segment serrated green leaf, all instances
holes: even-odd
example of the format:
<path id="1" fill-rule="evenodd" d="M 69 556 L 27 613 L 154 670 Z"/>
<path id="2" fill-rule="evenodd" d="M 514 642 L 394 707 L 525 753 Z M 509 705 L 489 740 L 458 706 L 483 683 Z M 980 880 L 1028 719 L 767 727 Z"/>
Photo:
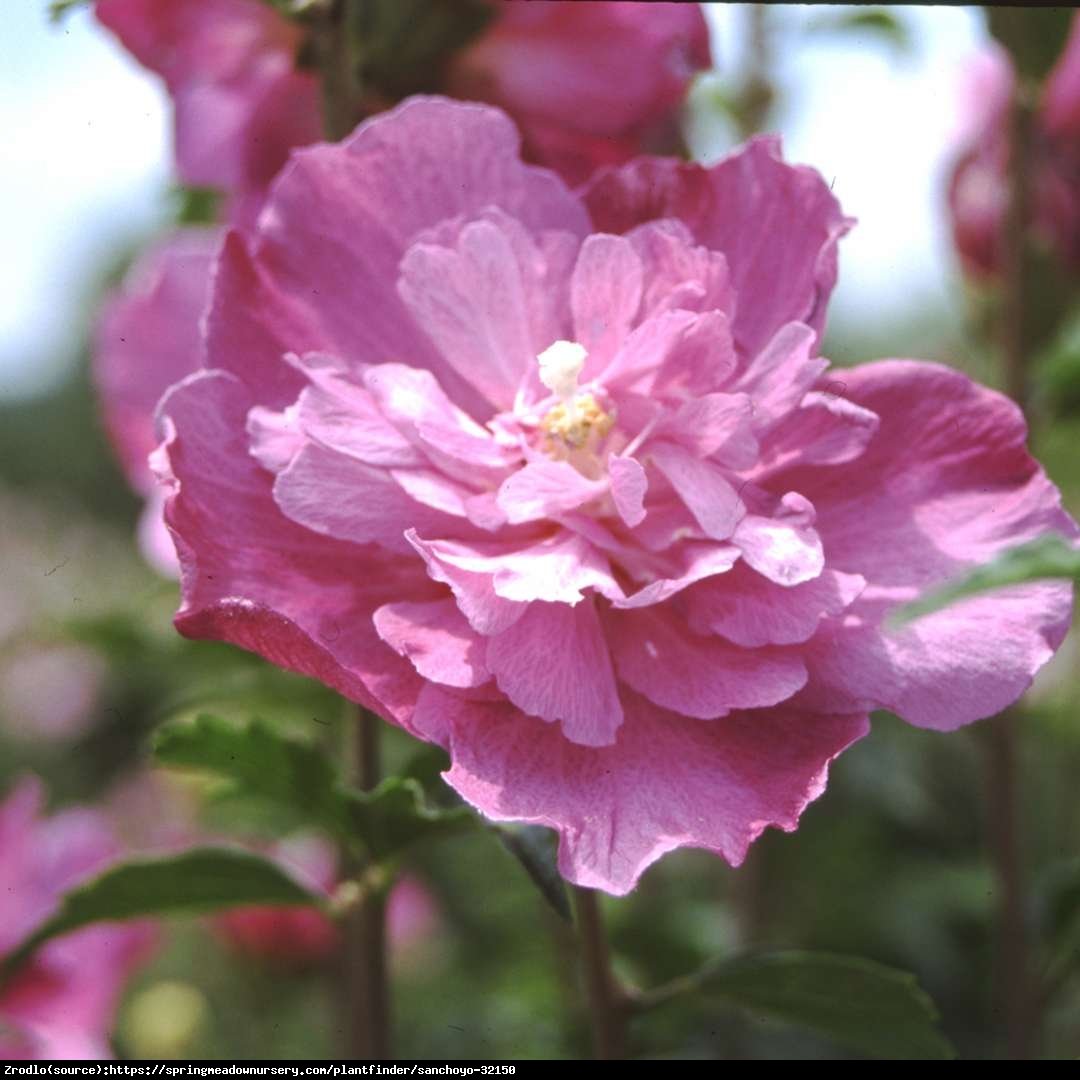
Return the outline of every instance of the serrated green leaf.
<path id="1" fill-rule="evenodd" d="M 567 922 L 573 922 L 566 884 L 557 867 L 557 838 L 552 831 L 539 826 L 511 826 L 491 827 L 509 853 L 518 861 L 544 898 L 561 918 Z"/>
<path id="2" fill-rule="evenodd" d="M 58 912 L 6 957 L 0 975 L 9 974 L 47 941 L 95 923 L 143 917 L 204 914 L 230 907 L 252 905 L 309 905 L 321 903 L 323 898 L 305 889 L 273 862 L 247 851 L 211 847 L 189 850 L 178 855 L 139 859 L 113 866 L 99 876 L 65 894 Z"/>
<path id="3" fill-rule="evenodd" d="M 160 729 L 154 741 L 154 755 L 160 763 L 173 767 L 194 769 L 233 781 L 241 793 L 293 809 L 306 823 L 339 835 L 343 825 L 341 801 L 336 791 L 337 776 L 325 754 L 317 747 L 289 738 L 257 719 L 244 726 L 234 725 L 214 716 L 202 714 L 192 723 L 173 722 Z"/>
<path id="4" fill-rule="evenodd" d="M 477 822 L 473 813 L 464 807 L 448 809 L 433 809 L 426 805 L 422 788 L 416 780 L 395 777 L 385 780 L 370 792 L 342 790 L 349 835 L 360 839 L 367 851 L 377 859 L 389 857 L 420 842 L 453 834 L 475 827 Z"/>
<path id="5" fill-rule="evenodd" d="M 895 625 L 902 625 L 924 615 L 937 611 L 962 598 L 1001 587 L 1054 578 L 1062 578 L 1080 582 L 1080 551 L 1071 547 L 1058 534 L 1049 534 L 1003 552 L 995 560 L 924 598 L 903 606 L 893 613 L 891 620 Z"/>
<path id="6" fill-rule="evenodd" d="M 376 859 L 388 858 L 421 841 L 458 832 L 475 825 L 474 815 L 463 807 L 437 809 L 427 806 L 421 785 L 414 779 L 388 778 L 369 793 L 343 786 L 332 763 L 320 748 L 289 738 L 257 719 L 245 725 L 235 725 L 210 715 L 200 715 L 194 723 L 171 723 L 159 732 L 154 749 L 158 762 L 173 767 L 196 769 L 233 782 L 235 794 L 260 799 L 289 811 L 302 823 L 319 829 L 348 844 L 360 843 L 365 853 Z"/>
<path id="7" fill-rule="evenodd" d="M 954 1058 L 955 1051 L 939 1030 L 937 1009 L 912 975 L 864 959 L 827 954 L 789 951 L 743 957 L 716 965 L 701 982 L 701 989 L 746 1010 L 814 1031 L 857 1053 L 871 1057 L 927 1060 Z"/>

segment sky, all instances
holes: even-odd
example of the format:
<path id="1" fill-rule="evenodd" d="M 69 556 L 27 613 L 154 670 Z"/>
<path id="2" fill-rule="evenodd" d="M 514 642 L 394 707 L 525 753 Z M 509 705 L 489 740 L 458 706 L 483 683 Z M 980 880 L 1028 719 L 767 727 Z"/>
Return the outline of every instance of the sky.
<path id="1" fill-rule="evenodd" d="M 109 258 L 166 221 L 171 114 L 160 82 L 137 67 L 85 10 L 70 14 L 59 27 L 48 24 L 45 0 L 5 0 L 0 55 L 0 230 L 5 249 L 0 265 L 0 398 L 24 397 L 48 388 L 72 361 L 84 327 L 90 284 Z M 846 212 L 860 221 L 841 246 L 841 276 L 832 306 L 833 325 L 878 319 L 885 325 L 902 321 L 913 306 L 947 312 L 954 303 L 955 264 L 948 243 L 941 205 L 945 171 L 959 119 L 956 103 L 963 66 L 985 36 L 978 9 L 922 6 L 890 9 L 911 29 L 916 46 L 911 56 L 900 56 L 866 31 L 844 35 L 807 34 L 799 28 L 836 10 L 821 6 L 777 7 L 780 88 L 784 105 L 776 117 L 788 159 L 814 165 L 829 179 Z M 737 68 L 745 23 L 743 5 L 710 4 L 717 62 L 722 73 Z M 722 129 L 707 149 L 715 155 L 731 143 Z"/>

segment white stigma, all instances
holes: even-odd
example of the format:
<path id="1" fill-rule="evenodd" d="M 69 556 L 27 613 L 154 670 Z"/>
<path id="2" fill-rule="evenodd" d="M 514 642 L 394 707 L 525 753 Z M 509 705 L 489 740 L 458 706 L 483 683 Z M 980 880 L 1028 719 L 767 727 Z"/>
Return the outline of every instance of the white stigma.
<path id="1" fill-rule="evenodd" d="M 578 379 L 584 367 L 588 352 L 580 343 L 563 340 L 558 340 L 538 355 L 540 381 L 565 403 L 571 401 L 578 390 Z"/>

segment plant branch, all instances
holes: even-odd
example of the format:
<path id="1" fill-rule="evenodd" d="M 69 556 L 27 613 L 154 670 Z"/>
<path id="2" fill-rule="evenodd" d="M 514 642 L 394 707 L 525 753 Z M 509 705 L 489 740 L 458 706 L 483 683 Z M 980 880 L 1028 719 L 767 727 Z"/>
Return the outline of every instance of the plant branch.
<path id="1" fill-rule="evenodd" d="M 629 1000 L 613 975 L 609 948 L 596 891 L 576 886 L 572 890 L 579 939 L 582 971 L 593 1041 L 594 1055 L 597 1060 L 620 1060 L 626 1057 L 626 1024 Z"/>

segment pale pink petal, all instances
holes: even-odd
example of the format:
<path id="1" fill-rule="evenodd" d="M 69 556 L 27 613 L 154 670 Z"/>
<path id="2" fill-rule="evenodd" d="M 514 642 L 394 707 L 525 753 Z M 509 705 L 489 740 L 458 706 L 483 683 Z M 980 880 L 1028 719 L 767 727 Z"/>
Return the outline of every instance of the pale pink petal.
<path id="1" fill-rule="evenodd" d="M 679 545 L 669 558 L 673 565 L 667 569 L 668 576 L 655 579 L 625 599 L 615 599 L 612 605 L 616 608 L 632 608 L 648 606 L 663 602 L 694 583 L 718 574 L 724 574 L 733 567 L 740 556 L 739 549 L 729 544 L 686 542 Z"/>
<path id="2" fill-rule="evenodd" d="M 385 604 L 374 612 L 373 621 L 379 636 L 397 652 L 409 659 L 423 678 L 454 687 L 467 688 L 478 686 L 491 679 L 484 658 L 483 639 L 473 631 L 452 599 L 422 603 Z"/>
<path id="3" fill-rule="evenodd" d="M 707 720 L 723 716 L 732 709 L 765 707 L 787 700 L 806 684 L 806 668 L 796 652 L 775 649 L 743 649 L 715 637 L 700 636 L 686 629 L 668 609 L 656 606 L 612 613 L 607 626 L 619 679 L 657 704 L 686 716 Z"/>
<path id="4" fill-rule="evenodd" d="M 841 396 L 847 388 L 841 376 L 826 383 L 827 390 L 807 393 L 800 406 L 795 409 L 770 432 L 763 468 L 772 474 L 791 463 L 829 465 L 846 463 L 860 456 L 878 429 L 879 416 Z"/>
<path id="5" fill-rule="evenodd" d="M 804 642 L 814 634 L 825 616 L 839 614 L 855 600 L 866 584 L 859 575 L 845 574 L 826 568 L 819 577 L 790 587 L 777 584 L 742 564 L 719 580 L 703 582 L 685 595 L 685 610 L 690 627 L 700 634 L 719 634 L 738 645 L 749 648 L 772 644 L 783 645 Z"/>
<path id="6" fill-rule="evenodd" d="M 406 535 L 410 543 L 423 559 L 431 578 L 450 587 L 459 607 L 473 628 L 479 633 L 486 635 L 501 633 L 523 615 L 527 608 L 525 603 L 508 600 L 495 594 L 491 572 L 466 569 L 475 559 L 475 549 L 467 545 L 446 541 L 434 541 L 422 539 L 411 529 Z"/>
<path id="7" fill-rule="evenodd" d="M 741 519 L 731 538 L 748 564 L 764 576 L 781 585 L 794 586 L 817 577 L 824 569 L 824 551 L 820 535 L 814 527 L 815 513 L 813 505 L 801 495 L 790 492 L 782 497 L 777 511 L 771 518 L 749 513 Z"/>
<path id="8" fill-rule="evenodd" d="M 756 354 L 734 383 L 733 387 L 745 392 L 752 398 L 754 407 L 754 427 L 758 430 L 766 429 L 796 408 L 828 366 L 828 362 L 815 355 L 816 346 L 814 332 L 806 325 L 791 323 L 782 327 L 761 351 Z"/>
<path id="9" fill-rule="evenodd" d="M 570 302 L 573 315 L 574 339 L 585 347 L 589 355 L 581 378 L 585 381 L 601 372 L 634 325 L 641 301 L 643 284 L 643 266 L 632 245 L 621 237 L 594 234 L 586 238 L 580 250 L 571 281 Z"/>
<path id="10" fill-rule="evenodd" d="M 756 407 L 747 394 L 710 393 L 686 402 L 657 428 L 656 437 L 665 437 L 677 443 L 699 458 L 711 457 L 718 463 L 732 469 L 746 469 L 755 464 L 759 456 L 759 446 L 750 426 Z"/>
<path id="11" fill-rule="evenodd" d="M 551 343 L 532 340 L 525 285 L 511 241 L 500 227 L 489 220 L 470 222 L 461 232 L 455 250 L 420 242 L 409 249 L 402 262 L 399 292 L 408 309 L 443 356 L 447 364 L 499 410 L 510 409 L 538 354 Z"/>
<path id="12" fill-rule="evenodd" d="M 407 551 L 406 529 L 418 528 L 455 536 L 476 534 L 471 525 L 445 512 L 420 503 L 388 472 L 309 442 L 277 476 L 273 486 L 273 500 L 286 517 L 316 533 L 358 544 L 377 543 L 389 550 Z"/>
<path id="13" fill-rule="evenodd" d="M 649 456 L 675 489 L 705 533 L 714 539 L 723 540 L 731 536 L 745 513 L 745 508 L 722 468 L 710 462 L 699 459 L 681 447 L 669 442 L 650 443 Z"/>
<path id="14" fill-rule="evenodd" d="M 448 746 L 453 764 L 445 779 L 469 802 L 491 819 L 539 824 L 559 830 L 559 868 L 574 883 L 622 895 L 630 891 L 646 868 L 667 852 L 683 846 L 706 848 L 738 866 L 751 843 L 769 826 L 793 832 L 806 805 L 824 791 L 829 761 L 868 731 L 867 716 L 801 713 L 788 707 L 733 714 L 710 724 L 658 709 L 633 695 L 627 695 L 626 719 L 613 746 L 591 749 L 566 740 L 557 729 L 522 714 L 508 704 L 466 702 L 430 687 L 418 710 L 418 722 L 429 716 L 450 725 Z"/>
<path id="15" fill-rule="evenodd" d="M 574 604 L 534 602 L 513 626 L 488 640 L 487 663 L 501 691 L 524 712 L 550 722 L 558 721 L 567 740 L 586 746 L 611 745 L 623 716 L 607 646 L 592 600 Z"/>
<path id="16" fill-rule="evenodd" d="M 500 487 L 497 498 L 510 523 L 520 523 L 544 519 L 560 513 L 571 511 L 605 494 L 608 489 L 608 482 L 589 480 L 566 461 L 538 460 L 529 463 L 507 478 Z"/>
<path id="17" fill-rule="evenodd" d="M 638 461 L 632 457 L 612 457 L 608 465 L 612 498 L 619 515 L 628 526 L 633 527 L 641 523 L 645 516 L 644 499 L 648 486 L 646 472 Z"/>

